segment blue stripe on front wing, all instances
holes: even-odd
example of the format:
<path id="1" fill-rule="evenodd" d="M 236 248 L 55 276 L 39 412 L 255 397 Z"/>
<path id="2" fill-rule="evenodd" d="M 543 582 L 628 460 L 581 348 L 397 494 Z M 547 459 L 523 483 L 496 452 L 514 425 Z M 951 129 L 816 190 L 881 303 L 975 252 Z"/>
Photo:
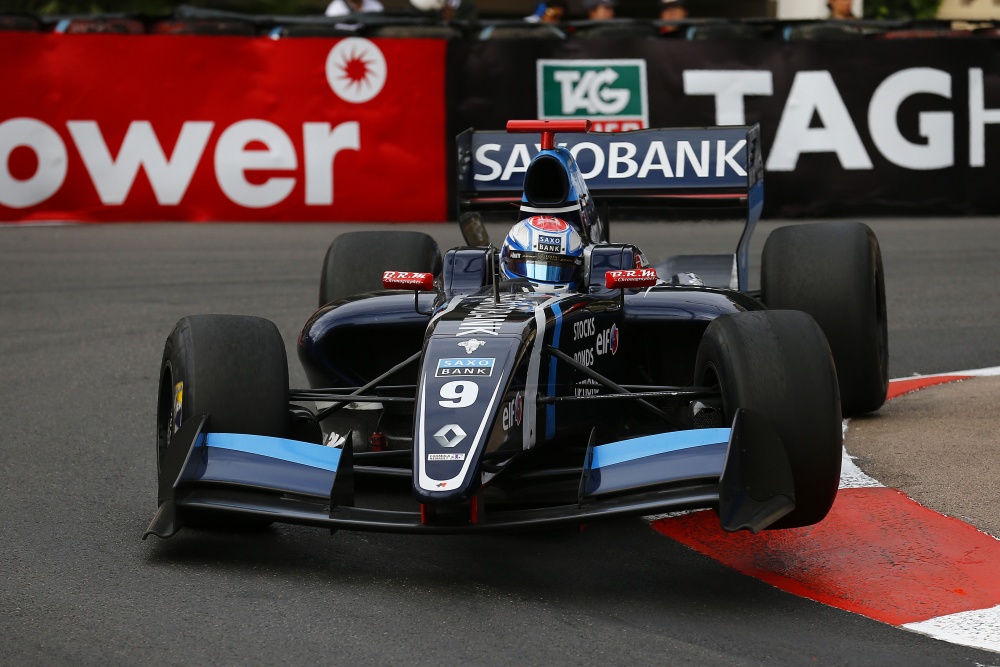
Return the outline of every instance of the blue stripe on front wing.
<path id="1" fill-rule="evenodd" d="M 298 441 L 257 435 L 222 433 L 207 433 L 206 438 L 206 446 L 253 454 L 334 472 L 337 471 L 342 449 Z"/>
<path id="2" fill-rule="evenodd" d="M 712 428 L 681 431 L 659 434 L 605 444 L 594 447 L 592 469 L 596 469 L 651 456 L 713 444 L 729 443 L 731 428 Z"/>

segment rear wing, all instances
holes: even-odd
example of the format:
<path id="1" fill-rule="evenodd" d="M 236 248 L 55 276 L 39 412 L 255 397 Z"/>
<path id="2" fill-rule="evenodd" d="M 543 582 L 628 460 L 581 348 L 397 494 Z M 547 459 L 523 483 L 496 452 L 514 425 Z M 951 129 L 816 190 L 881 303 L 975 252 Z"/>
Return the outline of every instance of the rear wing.
<path id="1" fill-rule="evenodd" d="M 681 205 L 743 208 L 746 223 L 734 257 L 739 289 L 747 290 L 750 238 L 763 209 L 763 165 L 759 125 L 708 128 L 654 129 L 615 133 L 559 133 L 556 144 L 567 148 L 578 164 L 594 201 L 606 211 L 608 207 L 663 207 Z M 495 131 L 477 131 L 469 129 L 457 136 L 458 212 L 508 207 L 521 201 L 524 175 L 531 160 L 542 148 L 538 137 Z"/>

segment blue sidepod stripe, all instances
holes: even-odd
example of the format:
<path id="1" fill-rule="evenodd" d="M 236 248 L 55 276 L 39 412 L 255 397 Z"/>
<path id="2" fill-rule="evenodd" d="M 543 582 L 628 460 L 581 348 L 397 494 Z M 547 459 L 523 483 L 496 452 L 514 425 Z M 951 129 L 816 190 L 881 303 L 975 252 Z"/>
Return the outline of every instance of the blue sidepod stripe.
<path id="1" fill-rule="evenodd" d="M 553 303 L 551 307 L 555 316 L 555 324 L 553 334 L 553 345 L 556 349 L 560 349 L 560 341 L 562 318 L 562 313 L 558 303 Z M 555 435 L 555 404 L 549 404 L 546 408 L 546 439 L 551 440 Z M 553 356 L 549 356 L 548 396 L 555 396 L 555 391 L 557 364 L 557 359 Z"/>
<path id="2" fill-rule="evenodd" d="M 341 449 L 293 440 L 256 435 L 221 433 L 207 433 L 205 446 L 258 455 L 329 471 L 336 473 L 341 455 Z"/>
<path id="3" fill-rule="evenodd" d="M 598 446 L 594 447 L 592 469 L 597 469 L 651 456 L 714 444 L 726 444 L 730 441 L 731 429 L 725 428 L 714 428 L 712 429 L 698 429 L 657 434 Z"/>

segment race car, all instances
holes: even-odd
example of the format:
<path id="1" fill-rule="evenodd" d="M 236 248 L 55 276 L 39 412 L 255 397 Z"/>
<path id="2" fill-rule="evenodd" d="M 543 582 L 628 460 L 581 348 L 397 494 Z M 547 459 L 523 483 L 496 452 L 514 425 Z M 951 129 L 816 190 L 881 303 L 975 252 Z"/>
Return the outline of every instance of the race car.
<path id="1" fill-rule="evenodd" d="M 320 307 L 303 326 L 297 350 L 311 388 L 290 390 L 283 339 L 271 321 L 245 316 L 201 315 L 182 318 L 164 344 L 157 413 L 158 510 L 144 536 L 172 537 L 181 527 L 253 527 L 277 521 L 326 528 L 418 533 L 456 533 L 531 529 L 618 517 L 712 508 L 726 531 L 787 528 L 814 524 L 828 514 L 839 485 L 843 415 L 876 410 L 886 398 L 888 354 L 884 283 L 878 240 L 860 222 L 783 226 L 764 245 L 760 291 L 749 290 L 749 242 L 763 205 L 763 167 L 757 126 L 591 133 L 589 121 L 510 121 L 505 132 L 467 132 L 459 137 L 458 203 L 467 244 L 441 253 L 431 236 L 406 230 L 339 234 L 327 252 L 320 283 Z M 671 256 L 654 263 L 634 244 L 611 242 L 607 206 L 622 203 L 661 207 L 667 202 L 734 207 L 745 215 L 746 227 L 734 254 Z M 499 249 L 493 246 L 477 214 L 498 206 L 512 209 L 512 227 Z"/>

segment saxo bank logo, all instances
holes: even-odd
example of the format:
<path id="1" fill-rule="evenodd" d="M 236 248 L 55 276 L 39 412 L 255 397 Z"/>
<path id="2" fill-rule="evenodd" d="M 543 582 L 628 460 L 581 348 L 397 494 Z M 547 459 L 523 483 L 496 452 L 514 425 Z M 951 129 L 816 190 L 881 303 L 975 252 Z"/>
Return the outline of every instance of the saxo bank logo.
<path id="1" fill-rule="evenodd" d="M 545 59 L 537 61 L 538 115 L 539 119 L 589 119 L 594 121 L 594 130 L 600 132 L 624 131 L 641 129 L 649 127 L 646 64 L 642 59 L 585 60 L 556 60 Z"/>

